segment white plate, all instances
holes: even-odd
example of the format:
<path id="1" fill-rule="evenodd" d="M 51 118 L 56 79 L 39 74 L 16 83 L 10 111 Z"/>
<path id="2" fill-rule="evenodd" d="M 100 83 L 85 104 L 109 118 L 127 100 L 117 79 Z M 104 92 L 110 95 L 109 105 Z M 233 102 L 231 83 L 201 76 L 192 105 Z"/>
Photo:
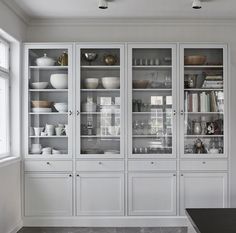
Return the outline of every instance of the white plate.
<path id="1" fill-rule="evenodd" d="M 37 113 L 48 112 L 52 112 L 52 109 L 50 108 L 32 108 L 32 112 Z"/>

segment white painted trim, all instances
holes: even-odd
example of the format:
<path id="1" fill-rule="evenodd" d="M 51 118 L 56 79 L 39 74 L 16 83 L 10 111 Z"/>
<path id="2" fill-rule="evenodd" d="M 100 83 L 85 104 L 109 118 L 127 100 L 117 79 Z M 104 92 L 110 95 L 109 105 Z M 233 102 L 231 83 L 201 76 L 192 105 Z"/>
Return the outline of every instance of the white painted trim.
<path id="1" fill-rule="evenodd" d="M 43 218 L 27 217 L 23 218 L 23 222 L 25 227 L 41 226 L 42 227 L 46 226 L 47 227 L 51 226 L 51 227 L 55 226 L 60 227 L 182 227 L 187 226 L 187 218 L 184 216 L 179 217 L 175 216 L 165 217 L 151 217 L 153 216 L 145 217 L 133 217 L 129 216 L 117 217 L 94 217 L 90 216 L 88 217 L 69 217 L 55 218 L 47 217 Z"/>
<path id="2" fill-rule="evenodd" d="M 7 233 L 17 233 L 23 226 L 23 222 L 21 219 L 16 225 L 12 227 L 12 229 Z"/>

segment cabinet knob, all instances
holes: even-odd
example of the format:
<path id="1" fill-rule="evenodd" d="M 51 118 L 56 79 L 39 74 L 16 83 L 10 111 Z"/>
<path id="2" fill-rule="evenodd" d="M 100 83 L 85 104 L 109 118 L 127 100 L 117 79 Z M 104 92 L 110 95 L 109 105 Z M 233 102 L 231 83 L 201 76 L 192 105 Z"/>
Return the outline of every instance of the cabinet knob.
<path id="1" fill-rule="evenodd" d="M 173 174 L 174 178 L 176 175 L 177 174 Z"/>
<path id="2" fill-rule="evenodd" d="M 184 111 L 182 109 L 180 112 L 181 115 L 184 115 Z"/>
<path id="3" fill-rule="evenodd" d="M 184 176 L 182 173 L 181 176 Z"/>
<path id="4" fill-rule="evenodd" d="M 73 112 L 70 110 L 69 113 L 70 117 L 71 116 Z"/>
<path id="5" fill-rule="evenodd" d="M 152 161 L 149 163 L 154 164 L 154 162 Z"/>
<path id="6" fill-rule="evenodd" d="M 72 174 L 69 174 L 69 177 L 72 177 Z"/>
<path id="7" fill-rule="evenodd" d="M 203 160 L 202 164 L 206 164 L 205 160 L 204 162 Z"/>
<path id="8" fill-rule="evenodd" d="M 102 165 L 102 162 L 100 160 L 99 165 Z"/>
<path id="9" fill-rule="evenodd" d="M 77 177 L 79 177 L 79 174 L 77 174 Z"/>
<path id="10" fill-rule="evenodd" d="M 46 162 L 47 165 L 50 165 L 50 162 Z"/>
<path id="11" fill-rule="evenodd" d="M 175 117 L 176 113 L 176 110 L 173 110 L 173 114 Z"/>
<path id="12" fill-rule="evenodd" d="M 77 116 L 81 113 L 77 110 L 76 112 Z"/>

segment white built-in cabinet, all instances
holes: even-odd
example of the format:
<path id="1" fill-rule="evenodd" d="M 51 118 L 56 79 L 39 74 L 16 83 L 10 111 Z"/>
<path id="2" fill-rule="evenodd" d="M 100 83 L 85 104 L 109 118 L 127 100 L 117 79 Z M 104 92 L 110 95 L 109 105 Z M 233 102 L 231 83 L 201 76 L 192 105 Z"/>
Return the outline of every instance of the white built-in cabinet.
<path id="1" fill-rule="evenodd" d="M 24 217 L 58 217 L 109 216 L 176 216 L 185 214 L 185 208 L 228 207 L 228 170 L 229 164 L 228 143 L 228 94 L 227 83 L 228 79 L 227 44 L 161 43 L 93 43 L 59 44 L 48 43 L 44 44 L 25 44 L 24 98 L 24 128 L 23 133 L 25 158 L 24 163 Z M 52 106 L 50 112 L 36 112 L 32 108 L 32 100 L 43 100 L 68 103 L 68 111 L 59 112 Z M 57 62 L 51 66 L 36 66 L 35 61 L 38 57 L 42 57 L 45 53 L 56 60 L 64 53 L 68 54 L 68 64 L 61 65 Z M 34 134 L 34 128 L 49 125 L 68 127 L 61 135 Z M 59 89 L 54 88 L 49 81 L 52 74 L 68 74 L 68 87 Z M 60 153 L 33 153 L 32 144 L 40 144 L 42 148 L 49 147 Z M 190 64 L 186 58 L 195 55 L 202 55 L 202 64 Z M 32 82 L 49 82 L 46 89 L 32 88 Z M 113 79 L 113 85 L 103 83 L 104 77 Z M 93 52 L 94 58 L 89 61 L 86 57 Z M 90 86 L 91 78 L 99 84 Z M 106 57 L 110 63 L 106 65 Z"/>

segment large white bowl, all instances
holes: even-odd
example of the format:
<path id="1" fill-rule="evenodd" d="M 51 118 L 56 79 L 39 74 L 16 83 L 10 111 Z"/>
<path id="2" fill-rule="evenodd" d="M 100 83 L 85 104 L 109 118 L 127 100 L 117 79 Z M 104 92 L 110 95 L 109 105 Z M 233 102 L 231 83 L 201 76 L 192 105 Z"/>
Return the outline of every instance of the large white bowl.
<path id="1" fill-rule="evenodd" d="M 31 84 L 32 88 L 35 89 L 43 89 L 47 88 L 48 84 L 48 82 L 35 82 Z"/>
<path id="2" fill-rule="evenodd" d="M 105 89 L 119 89 L 120 87 L 120 79 L 117 77 L 103 77 L 102 80 L 102 84 Z"/>
<path id="3" fill-rule="evenodd" d="M 68 112 L 68 104 L 66 103 L 55 103 L 54 105 L 55 109 L 59 112 Z"/>
<path id="4" fill-rule="evenodd" d="M 50 82 L 52 86 L 53 87 L 57 89 L 67 89 L 68 87 L 68 74 L 52 74 L 50 77 Z"/>
<path id="5" fill-rule="evenodd" d="M 84 80 L 84 84 L 85 88 L 90 89 L 96 89 L 97 88 L 99 83 L 99 79 L 95 78 L 88 78 Z"/>

